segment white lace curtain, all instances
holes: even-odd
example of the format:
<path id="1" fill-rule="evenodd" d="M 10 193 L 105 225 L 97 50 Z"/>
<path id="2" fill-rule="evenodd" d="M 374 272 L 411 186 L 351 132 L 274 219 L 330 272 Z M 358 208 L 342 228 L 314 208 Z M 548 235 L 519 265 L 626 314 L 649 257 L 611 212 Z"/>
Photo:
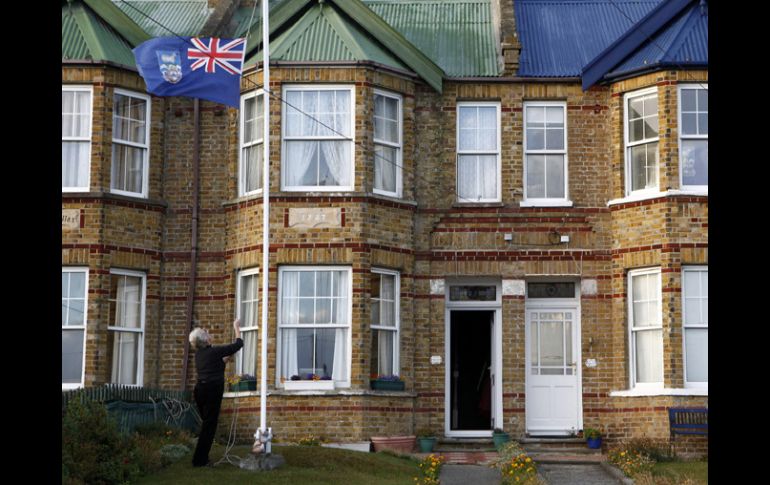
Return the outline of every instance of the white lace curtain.
<path id="1" fill-rule="evenodd" d="M 91 105 L 91 93 L 87 91 L 62 91 L 62 187 L 84 187 L 88 179 L 90 144 Z"/>
<path id="2" fill-rule="evenodd" d="M 112 377 L 111 382 L 119 384 L 137 384 L 138 353 L 141 333 L 127 331 L 111 330 L 113 334 L 112 367 Z M 132 329 L 141 329 L 141 278 L 119 275 L 113 277 L 117 279 L 117 285 L 114 320 L 111 326 Z"/>

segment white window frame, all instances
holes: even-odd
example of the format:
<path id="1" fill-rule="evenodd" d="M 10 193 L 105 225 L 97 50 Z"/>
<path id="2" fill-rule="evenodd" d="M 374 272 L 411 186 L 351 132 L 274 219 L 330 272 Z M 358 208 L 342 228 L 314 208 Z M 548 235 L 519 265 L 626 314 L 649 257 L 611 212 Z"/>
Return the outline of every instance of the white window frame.
<path id="1" fill-rule="evenodd" d="M 325 325 L 320 328 L 324 329 L 331 328 L 345 328 L 348 330 L 347 335 L 347 351 L 345 356 L 345 360 L 347 368 L 347 380 L 343 381 L 333 381 L 335 388 L 341 388 L 350 387 L 351 383 L 352 364 L 352 317 L 353 295 L 352 266 L 322 266 L 282 266 L 278 268 L 278 277 L 277 314 L 276 319 L 277 323 L 276 354 L 276 388 L 284 388 L 281 378 L 282 371 L 281 367 L 282 337 L 282 330 L 286 328 L 319 328 L 319 325 L 311 324 L 296 324 L 286 325 L 281 323 L 283 292 L 283 272 L 310 271 L 346 271 L 348 274 L 348 291 L 349 299 L 347 307 L 347 324 L 343 325 Z"/>
<path id="2" fill-rule="evenodd" d="M 90 96 L 90 101 L 91 111 L 89 115 L 89 119 L 88 136 L 78 137 L 62 137 L 62 141 L 83 142 L 88 142 L 88 148 L 86 177 L 86 184 L 83 186 L 74 186 L 62 187 L 62 192 L 86 192 L 90 191 L 90 175 L 92 148 L 91 138 L 93 131 L 93 86 L 87 85 L 62 85 L 62 92 L 68 91 L 81 92 L 88 92 Z"/>
<path id="3" fill-rule="evenodd" d="M 501 180 L 502 176 L 501 165 L 501 102 L 491 101 L 463 101 L 456 104 L 456 155 L 455 160 L 456 182 L 455 186 L 456 190 L 455 196 L 458 203 L 493 203 L 502 201 L 502 185 Z M 472 200 L 460 197 L 459 192 L 459 160 L 461 155 L 496 155 L 497 186 L 496 191 L 498 195 L 494 198 Z M 472 150 L 460 150 L 460 108 L 465 107 L 491 107 L 495 107 L 497 116 L 496 136 L 496 151 Z"/>
<path id="4" fill-rule="evenodd" d="M 403 149 L 403 97 L 399 94 L 378 89 L 374 89 L 374 96 L 381 96 L 387 98 L 395 99 L 397 103 L 398 140 L 397 144 L 383 140 L 377 139 L 375 135 L 376 131 L 373 130 L 373 139 L 375 145 L 383 145 L 395 149 L 397 154 L 395 163 L 396 169 L 395 192 L 391 192 L 376 188 L 373 181 L 372 185 L 374 193 L 398 198 L 402 197 L 402 171 Z M 373 151 L 375 160 L 373 167 L 376 167 L 377 161 L 376 151 Z M 376 112 L 373 108 L 373 126 Z M 384 159 L 381 163 L 388 163 Z"/>
<path id="5" fill-rule="evenodd" d="M 239 197 L 244 197 L 257 194 L 261 194 L 265 183 L 265 177 L 263 173 L 263 166 L 256 167 L 261 174 L 261 182 L 260 187 L 252 191 L 245 191 L 245 178 L 243 154 L 244 149 L 264 144 L 264 128 L 258 135 L 258 139 L 244 144 L 244 129 L 245 121 L 244 117 L 245 113 L 245 104 L 248 99 L 262 97 L 264 103 L 264 93 L 262 89 L 241 95 L 239 117 L 239 142 L 238 165 L 238 193 Z M 255 113 L 257 104 L 255 100 Z"/>
<path id="6" fill-rule="evenodd" d="M 630 99 L 640 97 L 645 97 L 654 94 L 657 100 L 657 109 L 658 117 L 660 116 L 659 95 L 657 87 L 652 87 L 623 94 L 624 147 L 625 196 L 642 196 L 660 194 L 660 175 L 661 171 L 660 148 L 660 124 L 658 127 L 658 137 L 639 140 L 632 143 L 629 140 L 629 129 L 630 129 L 628 104 Z M 629 156 L 631 148 L 642 145 L 650 144 L 651 143 L 658 143 L 658 153 L 657 157 L 658 161 L 656 172 L 657 183 L 655 187 L 636 190 L 632 190 L 631 156 Z"/>
<path id="7" fill-rule="evenodd" d="M 687 389 L 691 388 L 708 390 L 708 381 L 702 382 L 689 382 L 687 379 L 687 368 L 686 335 L 688 329 L 704 329 L 708 331 L 708 321 L 704 324 L 687 324 L 686 306 L 685 301 L 687 293 L 685 273 L 688 272 L 708 272 L 708 266 L 702 265 L 690 265 L 682 267 L 682 272 L 682 337 L 683 355 L 684 387 Z M 706 294 L 706 299 L 709 297 Z"/>
<path id="8" fill-rule="evenodd" d="M 381 268 L 372 268 L 370 273 L 389 276 L 394 276 L 394 327 L 379 325 L 370 325 L 372 331 L 372 337 L 374 340 L 377 331 L 381 330 L 393 332 L 394 336 L 393 354 L 393 368 L 392 375 L 400 375 L 400 281 L 400 272 Z M 379 321 L 382 321 L 382 307 L 380 307 L 381 311 Z M 382 295 L 382 287 L 380 287 L 380 295 Z M 380 285 L 382 285 L 382 278 L 380 278 Z M 375 300 L 372 296 L 369 301 Z M 377 298 L 376 300 L 381 300 L 381 298 Z"/>
<path id="9" fill-rule="evenodd" d="M 89 272 L 89 267 L 62 267 L 62 273 L 84 273 L 85 282 L 84 289 L 84 306 L 83 325 L 73 326 L 66 325 L 61 327 L 63 331 L 72 330 L 83 330 L 83 352 L 81 376 L 80 383 L 62 383 L 62 390 L 76 389 L 84 387 L 86 360 L 87 325 L 88 312 Z"/>
<path id="10" fill-rule="evenodd" d="M 683 190 L 689 190 L 708 193 L 708 185 L 688 185 L 684 184 L 683 176 L 682 149 L 682 140 L 704 140 L 708 142 L 708 134 L 704 135 L 684 135 L 682 132 L 682 91 L 687 89 L 696 90 L 704 90 L 708 91 L 708 83 L 702 84 L 684 84 L 678 85 L 677 94 L 678 120 L 677 118 L 679 139 L 678 138 L 679 168 L 679 176 L 680 188 Z"/>
<path id="11" fill-rule="evenodd" d="M 636 333 L 643 331 L 660 330 L 661 334 L 661 338 L 663 338 L 662 316 L 663 312 L 661 267 L 655 267 L 628 271 L 627 280 L 627 311 L 629 339 L 629 354 L 630 388 L 640 390 L 655 390 L 664 388 L 665 374 L 665 368 L 664 370 L 663 381 L 651 383 L 638 383 L 636 378 L 637 374 L 636 363 Z M 645 275 L 656 274 L 659 280 L 658 285 L 659 292 L 657 296 L 659 304 L 659 311 L 657 316 L 658 326 L 640 327 L 637 331 L 634 327 L 633 312 L 633 277 Z M 665 353 L 661 357 L 665 362 Z"/>
<path id="12" fill-rule="evenodd" d="M 111 160 L 110 169 L 110 190 L 112 193 L 134 197 L 148 198 L 149 174 L 150 131 L 151 121 L 151 97 L 145 94 L 117 88 L 114 90 L 111 120 L 113 125 L 111 137 L 110 156 Z M 145 125 L 145 144 L 115 138 L 114 126 L 115 116 L 114 107 L 115 95 L 125 96 L 142 99 L 146 101 Z M 139 148 L 143 150 L 142 179 L 142 187 L 141 192 L 133 192 L 115 188 L 112 173 L 115 162 L 113 152 L 113 148 L 115 144 L 123 145 L 135 148 Z"/>
<path id="13" fill-rule="evenodd" d="M 243 277 L 255 277 L 257 293 L 254 303 L 256 305 L 257 317 L 254 321 L 256 325 L 249 327 L 241 327 L 242 334 L 246 332 L 256 332 L 255 347 L 255 364 L 259 366 L 260 334 L 259 336 L 260 309 L 260 282 L 258 277 L 259 273 L 259 268 L 251 268 L 237 272 L 236 299 L 236 318 L 242 318 L 241 311 L 243 293 L 242 284 Z M 244 372 L 243 367 L 243 358 L 245 353 L 243 348 L 236 354 L 235 367 L 236 374 L 244 374 L 257 375 L 257 369 L 252 369 L 251 372 Z M 244 348 L 246 344 L 246 339 L 244 338 Z"/>
<path id="14" fill-rule="evenodd" d="M 145 316 L 146 310 L 146 273 L 138 271 L 110 268 L 110 279 L 115 275 L 121 276 L 140 277 L 141 281 L 140 328 L 135 329 L 123 327 L 118 327 L 111 325 L 114 322 L 108 322 L 108 331 L 137 333 L 140 340 L 137 346 L 138 350 L 137 355 L 137 383 L 132 385 L 128 384 L 126 386 L 135 387 L 143 387 L 144 367 L 145 324 L 146 324 Z M 110 371 L 110 382 L 112 382 L 112 374 L 111 376 L 113 361 L 116 355 L 112 355 L 108 364 Z M 109 304 L 113 304 L 110 295 L 108 295 Z"/>
<path id="15" fill-rule="evenodd" d="M 350 90 L 350 139 L 338 135 L 328 136 L 302 137 L 286 137 L 287 107 L 284 103 L 282 110 L 281 135 L 281 190 L 289 192 L 342 192 L 355 190 L 355 140 L 356 114 L 355 107 L 356 93 L 355 86 L 350 85 L 326 84 L 285 84 L 282 89 L 282 96 L 285 101 L 288 91 L 323 91 Z M 339 140 L 348 142 L 350 153 L 350 177 L 351 185 L 347 186 L 290 186 L 286 184 L 286 171 L 288 167 L 286 160 L 286 141 L 296 141 L 325 140 Z"/>
<path id="16" fill-rule="evenodd" d="M 523 199 L 519 206 L 526 207 L 570 207 L 574 204 L 570 201 L 569 188 L 568 138 L 568 114 L 566 101 L 530 101 L 524 103 L 523 116 L 523 138 L 524 156 L 523 179 Z M 564 159 L 564 198 L 530 198 L 527 192 L 527 162 L 529 154 L 536 155 L 563 155 Z M 550 107 L 554 106 L 563 108 L 564 118 L 564 137 L 562 150 L 551 150 L 547 149 L 539 150 L 529 150 L 527 144 L 527 127 L 526 122 L 528 109 L 538 107 Z"/>

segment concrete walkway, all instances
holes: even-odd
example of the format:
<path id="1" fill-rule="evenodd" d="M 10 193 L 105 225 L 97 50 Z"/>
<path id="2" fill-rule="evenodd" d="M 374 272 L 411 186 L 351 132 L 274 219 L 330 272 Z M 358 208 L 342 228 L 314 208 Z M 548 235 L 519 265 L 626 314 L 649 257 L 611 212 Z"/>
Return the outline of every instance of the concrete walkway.
<path id="1" fill-rule="evenodd" d="M 619 485 L 625 483 L 609 473 L 600 464 L 539 464 L 537 470 L 549 485 Z M 445 485 L 501 485 L 501 475 L 496 469 L 480 465 L 468 465 L 446 464 L 441 468 L 440 477 L 440 484 Z"/>
<path id="2" fill-rule="evenodd" d="M 499 471 L 496 469 L 481 465 L 459 465 L 447 464 L 442 466 L 439 478 L 441 485 L 501 485 L 501 477 Z"/>

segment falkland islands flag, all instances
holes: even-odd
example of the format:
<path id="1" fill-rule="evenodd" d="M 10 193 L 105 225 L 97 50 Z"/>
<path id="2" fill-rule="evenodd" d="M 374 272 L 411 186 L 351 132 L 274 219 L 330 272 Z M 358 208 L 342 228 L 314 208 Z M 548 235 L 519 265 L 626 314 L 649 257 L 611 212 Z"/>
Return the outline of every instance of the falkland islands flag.
<path id="1" fill-rule="evenodd" d="M 246 44 L 244 38 L 232 39 L 181 37 L 161 37 L 146 41 L 133 49 L 139 74 L 144 78 L 149 93 L 159 96 L 185 96 L 209 100 L 238 108 L 240 104 L 240 83 Z"/>

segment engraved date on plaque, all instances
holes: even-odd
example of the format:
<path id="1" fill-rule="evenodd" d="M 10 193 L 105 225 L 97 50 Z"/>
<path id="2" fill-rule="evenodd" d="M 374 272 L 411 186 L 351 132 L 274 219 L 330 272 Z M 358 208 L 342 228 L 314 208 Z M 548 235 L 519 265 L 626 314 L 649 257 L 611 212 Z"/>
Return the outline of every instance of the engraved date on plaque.
<path id="1" fill-rule="evenodd" d="M 289 208 L 288 227 L 298 229 L 323 228 L 336 228 L 341 227 L 341 208 Z"/>
<path id="2" fill-rule="evenodd" d="M 62 229 L 80 229 L 80 209 L 62 209 Z"/>

